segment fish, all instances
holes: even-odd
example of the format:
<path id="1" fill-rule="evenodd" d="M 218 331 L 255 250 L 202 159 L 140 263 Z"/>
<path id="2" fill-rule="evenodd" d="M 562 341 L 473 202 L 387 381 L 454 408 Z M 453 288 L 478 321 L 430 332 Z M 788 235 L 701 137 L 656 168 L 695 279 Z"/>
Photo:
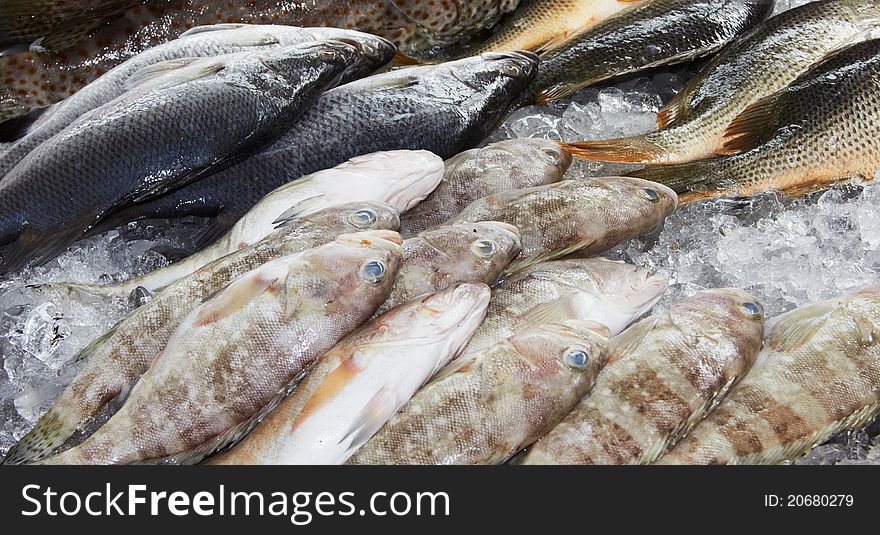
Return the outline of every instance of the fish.
<path id="1" fill-rule="evenodd" d="M 45 461 L 49 464 L 128 464 L 158 459 L 168 462 L 195 463 L 243 435 L 263 414 L 262 409 L 300 377 L 303 372 L 347 334 L 359 326 L 386 297 L 401 259 L 400 236 L 394 231 L 373 231 L 340 236 L 333 242 L 305 252 L 280 257 L 242 275 L 187 314 L 134 387 L 122 407 L 108 421 L 82 443 Z"/>
<path id="2" fill-rule="evenodd" d="M 424 232 L 403 242 L 403 263 L 398 273 L 391 292 L 386 300 L 377 310 L 377 315 L 419 296 L 441 290 L 459 283 L 476 282 L 493 285 L 520 250 L 520 233 L 516 227 L 502 222 L 487 221 L 470 224 L 451 225 Z"/>
<path id="3" fill-rule="evenodd" d="M 512 189 L 520 189 L 554 183 L 561 180 L 572 161 L 570 153 L 555 142 L 541 139 L 510 139 L 463 152 L 446 161 L 446 171 L 440 184 L 429 197 L 402 216 L 400 233 L 406 239 L 430 228 L 438 226 L 457 215 L 472 202 L 489 195 Z"/>
<path id="4" fill-rule="evenodd" d="M 355 157 L 332 168 L 314 173 L 278 188 L 263 198 L 225 234 L 210 245 L 197 253 L 160 269 L 111 285 L 87 285 L 66 283 L 66 285 L 95 295 L 112 296 L 127 296 L 139 288 L 154 292 L 192 273 L 210 262 L 260 241 L 281 226 L 294 225 L 301 218 L 332 206 L 367 201 L 387 202 L 400 214 L 407 212 L 436 188 L 443 176 L 444 169 L 443 160 L 431 152 L 402 150 L 381 152 Z M 351 215 L 353 225 L 363 225 L 367 228 L 375 223 L 376 212 L 368 209 Z"/>
<path id="5" fill-rule="evenodd" d="M 811 66 L 836 49 L 863 38 L 880 24 L 880 3 L 862 0 L 821 0 L 788 10 L 761 23 L 725 48 L 680 92 L 658 114 L 658 131 L 635 137 L 574 143 L 570 148 L 578 157 L 596 160 L 647 164 L 667 164 L 688 162 L 723 154 L 725 131 L 733 119 L 753 103 L 786 87 Z"/>
<path id="6" fill-rule="evenodd" d="M 16 143 L 0 155 L 0 177 L 4 176 L 35 148 L 65 128 L 82 115 L 128 93 L 132 88 L 145 85 L 134 83 L 148 75 L 180 73 L 181 69 L 159 68 L 174 66 L 174 60 L 187 64 L 197 58 L 215 57 L 233 53 L 266 51 L 281 47 L 331 39 L 350 41 L 357 44 L 365 56 L 382 53 L 375 45 L 376 37 L 355 31 L 332 28 L 308 28 L 268 25 L 219 24 L 190 29 L 178 38 L 146 50 L 115 67 L 61 101 L 44 110 L 36 122 L 23 121 L 23 132 L 13 132 L 8 134 Z M 58 82 L 40 81 L 28 84 L 34 92 L 41 82 L 44 88 L 71 82 L 67 74 L 61 74 Z M 352 65 L 342 78 L 342 82 L 352 81 L 369 73 Z M 0 92 L 0 116 L 2 116 L 4 96 Z M 5 130 L 12 121 L 0 124 L 0 131 Z M 26 76 L 25 72 L 16 72 L 16 76 Z M 162 80 L 169 81 L 169 76 L 162 76 Z M 49 101 L 37 101 L 42 106 Z M 0 64 L 5 59 L 0 55 Z"/>
<path id="7" fill-rule="evenodd" d="M 238 445 L 208 462 L 217 465 L 260 464 L 342 464 L 380 429 L 416 392 L 430 377 L 458 354 L 482 319 L 489 302 L 490 288 L 484 284 L 463 283 L 403 304 L 388 311 L 346 337 L 319 359 L 308 375 L 287 398 L 282 401 Z"/>
<path id="8" fill-rule="evenodd" d="M 677 207 L 677 197 L 669 188 L 642 180 L 625 177 L 603 177 L 580 180 L 566 180 L 553 184 L 498 193 L 473 202 L 457 216 L 448 221 L 449 224 L 490 220 L 505 222 L 519 227 L 522 238 L 522 249 L 518 257 L 508 266 L 507 273 L 512 273 L 539 262 L 556 259 L 575 253 L 586 256 L 599 254 L 660 225 Z"/>
<path id="9" fill-rule="evenodd" d="M 0 273 L 7 273 L 32 263 L 44 263 L 56 257 L 110 211 L 160 195 L 241 161 L 281 136 L 324 90 L 336 84 L 349 65 L 366 61 L 377 68 L 383 60 L 362 56 L 357 48 L 340 41 L 328 41 L 274 50 L 225 63 L 221 61 L 201 71 L 197 79 L 109 104 L 81 118 L 30 153 L 4 179 L 0 187 L 0 242 L 3 246 Z"/>
<path id="10" fill-rule="evenodd" d="M 173 2 L 164 1 L 135 5 L 94 32 L 76 35 L 66 34 L 64 43 L 54 44 L 50 38 L 28 44 L 29 50 L 0 56 L 0 72 L 9 74 L 0 79 L 0 121 L 22 115 L 35 108 L 41 108 L 62 100 L 114 67 L 135 55 L 168 42 L 193 29 L 218 23 L 237 26 L 243 23 L 355 29 L 385 37 L 397 44 L 403 52 L 413 55 L 423 54 L 435 46 L 444 46 L 464 40 L 490 26 L 503 14 L 513 10 L 520 0 L 452 0 L 439 3 L 427 10 L 420 0 L 251 0 L 239 2 L 224 0 L 180 0 Z"/>
<path id="11" fill-rule="evenodd" d="M 583 88 L 618 77 L 657 67 L 686 62 L 712 54 L 770 15 L 776 0 L 720 0 L 709 2 L 701 0 L 654 0 L 625 11 L 542 52 L 542 59 L 539 73 L 524 99 L 525 103 L 543 103 L 563 98 Z"/>
<path id="12" fill-rule="evenodd" d="M 714 411 L 656 464 L 774 464 L 792 461 L 839 432 L 859 429 L 872 421 L 880 410 L 880 285 L 875 283 L 848 295 L 798 308 L 772 320 L 768 341 L 749 373 L 726 397 Z"/>
<path id="13" fill-rule="evenodd" d="M 668 284 L 664 277 L 651 274 L 647 269 L 602 258 L 560 260 L 540 263 L 510 276 L 493 289 L 493 296 L 486 318 L 469 343 L 466 352 L 479 351 L 537 325 L 562 322 L 571 319 L 591 320 L 606 326 L 612 336 L 618 335 L 634 321 L 648 312 L 667 290 Z"/>
<path id="14" fill-rule="evenodd" d="M 826 188 L 834 184 L 857 178 L 872 180 L 880 164 L 880 122 L 874 116 L 880 102 L 880 40 L 874 39 L 851 45 L 824 59 L 785 88 L 754 103 L 733 120 L 726 131 L 724 150 L 737 154 L 687 163 L 648 167 L 629 173 L 662 183 L 682 194 L 682 201 L 687 202 L 721 196 L 747 196 L 771 190 L 795 196 Z"/>
<path id="15" fill-rule="evenodd" d="M 210 217 L 218 230 L 225 231 L 265 195 L 275 188 L 313 172 L 335 165 L 355 156 L 378 151 L 406 149 L 428 150 L 445 159 L 477 145 L 506 115 L 511 102 L 532 81 L 538 60 L 537 56 L 529 52 L 490 53 L 440 65 L 416 66 L 372 76 L 327 91 L 281 139 L 245 161 L 156 199 L 117 212 L 96 228 L 104 231 L 138 219 L 168 219 L 195 215 Z"/>
<path id="16" fill-rule="evenodd" d="M 399 216 L 393 208 L 385 204 L 361 202 L 337 207 L 331 207 L 304 218 L 296 224 L 282 229 L 254 245 L 217 260 L 155 294 L 148 302 L 128 315 L 110 331 L 97 338 L 76 357 L 77 362 L 85 360 L 85 364 L 55 402 L 24 437 L 10 449 L 4 461 L 8 464 L 19 464 L 44 459 L 78 432 L 87 432 L 91 422 L 111 400 L 119 396 L 125 398 L 156 356 L 166 345 L 172 334 L 183 318 L 201 302 L 225 287 L 233 280 L 272 260 L 313 249 L 331 242 L 341 235 L 365 230 L 361 223 L 352 224 L 353 216 L 368 210 L 375 214 L 372 230 L 393 230 L 399 222 Z"/>
<path id="17" fill-rule="evenodd" d="M 478 352 L 464 354 L 440 372 L 426 385 L 383 427 L 349 459 L 349 464 L 415 464 L 438 465 L 495 464 L 502 463 L 549 431 L 592 388 L 598 374 L 608 359 L 607 328 L 598 323 L 580 320 L 569 320 L 563 323 L 539 325 Z"/>
<path id="18" fill-rule="evenodd" d="M 763 307 L 753 296 L 739 289 L 728 288 L 700 292 L 677 303 L 667 310 L 640 321 L 610 341 L 609 363 L 603 368 L 592 391 L 560 422 L 529 449 L 521 464 L 551 464 L 574 465 L 605 464 L 652 464 L 713 410 L 748 372 L 762 347 L 763 337 Z"/>

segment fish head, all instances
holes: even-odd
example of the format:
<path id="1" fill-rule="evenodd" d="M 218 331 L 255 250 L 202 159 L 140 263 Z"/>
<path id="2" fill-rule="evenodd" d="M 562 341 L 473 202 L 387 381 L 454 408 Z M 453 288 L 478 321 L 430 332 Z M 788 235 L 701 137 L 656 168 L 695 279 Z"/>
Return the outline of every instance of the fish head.
<path id="1" fill-rule="evenodd" d="M 296 226 L 310 225 L 318 228 L 339 229 L 339 234 L 346 233 L 353 233 L 371 230 L 398 230 L 400 222 L 398 212 L 394 207 L 384 202 L 372 201 L 359 201 L 332 206 L 304 216 L 296 221 Z"/>
<path id="2" fill-rule="evenodd" d="M 264 65 L 283 78 L 291 82 L 299 81 L 309 74 L 320 79 L 325 79 L 328 86 L 337 84 L 354 73 L 359 76 L 367 74 L 382 66 L 383 57 L 380 49 L 366 47 L 363 43 L 345 38 L 319 41 L 293 46 L 281 47 L 265 52 L 261 60 Z M 375 37 L 376 48 L 381 44 L 381 38 Z"/>
<path id="3" fill-rule="evenodd" d="M 382 37 L 362 32 L 343 30 L 344 35 L 336 36 L 332 39 L 352 45 L 358 52 L 358 60 L 350 62 L 348 67 L 342 75 L 341 83 L 345 83 L 365 77 L 391 62 L 397 52 L 397 46 L 389 40 Z"/>
<path id="4" fill-rule="evenodd" d="M 678 208 L 678 196 L 672 189 L 661 184 L 641 179 L 628 177 L 603 177 L 590 180 L 606 189 L 617 198 L 613 211 L 639 227 L 641 234 L 658 226 Z"/>
<path id="5" fill-rule="evenodd" d="M 477 156 L 480 160 L 478 163 L 481 168 L 500 168 L 506 170 L 515 183 L 518 176 L 523 176 L 514 187 L 521 188 L 557 182 L 562 179 L 572 162 L 572 155 L 570 151 L 558 143 L 550 140 L 540 139 L 511 139 L 491 144 L 480 150 Z M 542 177 L 540 181 L 535 180 L 535 176 Z"/>
<path id="6" fill-rule="evenodd" d="M 506 267 L 519 253 L 521 246 L 519 230 L 514 226 L 503 222 L 490 221 L 486 222 L 453 224 L 426 231 L 413 239 L 416 246 L 411 249 L 405 244 L 407 263 L 418 266 L 420 273 L 434 273 L 444 279 L 454 281 L 481 281 L 488 284 L 494 283 Z"/>

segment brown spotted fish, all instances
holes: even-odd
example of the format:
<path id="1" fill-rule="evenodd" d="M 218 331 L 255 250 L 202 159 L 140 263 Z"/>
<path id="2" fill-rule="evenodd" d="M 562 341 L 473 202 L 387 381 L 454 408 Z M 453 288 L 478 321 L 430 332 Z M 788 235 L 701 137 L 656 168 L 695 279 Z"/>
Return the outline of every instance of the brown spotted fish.
<path id="1" fill-rule="evenodd" d="M 763 336 L 763 310 L 753 296 L 735 288 L 701 292 L 676 304 L 669 310 L 646 318 L 612 340 L 610 362 L 602 371 L 592 392 L 584 399 L 552 431 L 531 447 L 522 464 L 651 464 L 706 416 L 748 371 L 761 348 Z"/>
<path id="2" fill-rule="evenodd" d="M 762 350 L 750 372 L 728 395 L 716 410 L 665 456 L 660 459 L 659 464 L 773 464 L 792 461 L 839 432 L 858 429 L 867 424 L 880 412 L 880 284 L 874 284 L 847 296 L 803 307 L 782 315 L 772 324 L 767 346 Z"/>

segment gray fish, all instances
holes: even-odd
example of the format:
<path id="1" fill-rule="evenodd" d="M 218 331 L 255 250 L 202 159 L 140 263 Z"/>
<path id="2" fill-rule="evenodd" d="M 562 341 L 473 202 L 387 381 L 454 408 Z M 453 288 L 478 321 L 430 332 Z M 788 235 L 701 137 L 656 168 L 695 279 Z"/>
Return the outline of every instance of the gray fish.
<path id="1" fill-rule="evenodd" d="M 97 339 L 78 356 L 77 360 L 88 359 L 86 364 L 35 427 L 10 449 L 4 463 L 21 463 L 41 459 L 60 446 L 79 429 L 84 429 L 109 401 L 119 395 L 125 395 L 148 368 L 155 355 L 160 352 L 183 317 L 200 302 L 224 287 L 232 280 L 276 258 L 308 250 L 330 242 L 340 234 L 373 228 L 378 229 L 395 229 L 399 223 L 398 215 L 392 207 L 381 203 L 355 203 L 350 205 L 329 208 L 308 216 L 280 230 L 254 245 L 214 261 L 156 294 L 149 302 L 137 309 L 120 322 L 112 331 Z M 359 214 L 367 211 L 373 214 L 371 226 L 365 226 Z"/>
<path id="2" fill-rule="evenodd" d="M 556 142 L 540 139 L 510 139 L 460 153 L 446 162 L 446 171 L 442 181 L 430 196 L 401 217 L 401 235 L 406 238 L 441 224 L 457 215 L 472 202 L 489 195 L 512 189 L 520 189 L 553 183 L 560 181 L 571 163 L 571 155 Z"/>
<path id="3" fill-rule="evenodd" d="M 257 53 L 225 63 L 223 57 L 198 70 L 204 75 L 197 79 L 108 104 L 79 119 L 31 152 L 0 183 L 0 244 L 4 244 L 1 274 L 31 263 L 50 261 L 110 211 L 154 197 L 234 164 L 278 138 L 324 90 L 336 84 L 349 65 L 366 62 L 377 68 L 390 54 L 379 60 L 362 55 L 355 47 L 339 41 L 327 41 Z"/>

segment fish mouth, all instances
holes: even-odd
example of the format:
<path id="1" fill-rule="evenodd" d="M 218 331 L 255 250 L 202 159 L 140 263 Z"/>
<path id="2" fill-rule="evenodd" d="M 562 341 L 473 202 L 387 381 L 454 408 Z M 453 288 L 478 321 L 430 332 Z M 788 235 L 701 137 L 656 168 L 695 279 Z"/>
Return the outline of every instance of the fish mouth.
<path id="1" fill-rule="evenodd" d="M 668 281 L 663 276 L 652 274 L 649 270 L 634 266 L 626 278 L 626 286 L 623 291 L 615 297 L 614 301 L 619 309 L 630 315 L 635 319 L 649 312 L 668 290 Z"/>
<path id="2" fill-rule="evenodd" d="M 494 227 L 509 235 L 519 249 L 521 247 L 521 230 L 516 226 L 505 222 L 495 221 L 482 221 L 481 224 L 483 224 Z"/>
<path id="3" fill-rule="evenodd" d="M 402 238 L 397 232 L 388 230 L 373 230 L 351 234 L 344 234 L 337 237 L 337 241 L 342 243 L 351 245 L 375 247 L 389 252 L 400 253 L 401 251 Z"/>

